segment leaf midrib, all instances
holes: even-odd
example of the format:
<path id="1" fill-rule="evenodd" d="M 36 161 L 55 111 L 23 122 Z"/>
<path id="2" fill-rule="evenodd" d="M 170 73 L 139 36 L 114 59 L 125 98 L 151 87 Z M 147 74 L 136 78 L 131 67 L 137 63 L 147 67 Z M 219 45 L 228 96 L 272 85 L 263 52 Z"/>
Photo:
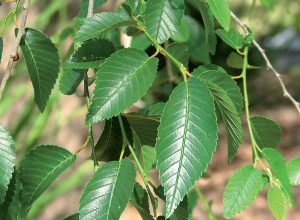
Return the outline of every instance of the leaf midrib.
<path id="1" fill-rule="evenodd" d="M 189 87 L 187 81 L 185 81 L 186 93 L 186 115 L 184 127 L 184 131 L 182 145 L 181 153 L 180 158 L 179 170 L 177 175 L 176 177 L 175 186 L 176 186 L 174 190 L 176 194 L 176 192 L 178 189 L 178 184 L 179 176 L 181 173 L 183 158 L 186 145 L 185 144 L 187 134 L 189 125 L 189 110 L 190 106 L 189 101 Z M 174 204 L 174 200 L 176 196 L 177 195 L 173 195 L 171 205 L 172 211 Z"/>

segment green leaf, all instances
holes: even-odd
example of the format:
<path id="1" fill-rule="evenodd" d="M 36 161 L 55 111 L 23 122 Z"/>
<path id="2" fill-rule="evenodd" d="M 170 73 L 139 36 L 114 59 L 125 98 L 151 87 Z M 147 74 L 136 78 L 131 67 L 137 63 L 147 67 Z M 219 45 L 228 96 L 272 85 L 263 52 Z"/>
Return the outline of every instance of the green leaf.
<path id="1" fill-rule="evenodd" d="M 154 147 L 156 142 L 157 133 L 157 129 L 159 125 L 159 121 L 160 122 L 158 117 L 141 115 L 137 114 L 126 114 L 125 116 L 127 119 L 131 127 L 135 132 L 139 140 L 142 145 L 149 145 Z"/>
<path id="2" fill-rule="evenodd" d="M 74 53 L 71 57 L 70 60 L 65 63 L 64 67 L 67 68 L 79 69 L 98 68 L 103 63 L 104 59 L 105 59 L 111 56 L 116 50 L 116 49 L 115 45 L 111 42 L 105 39 L 93 39 L 83 43 Z"/>
<path id="3" fill-rule="evenodd" d="M 0 219 L 7 220 L 5 219 L 13 220 L 17 220 L 18 215 L 20 211 L 20 200 L 21 184 L 20 179 L 16 170 L 15 170 L 9 184 L 4 201 L 2 205 L 0 205 Z"/>
<path id="4" fill-rule="evenodd" d="M 174 57 L 179 61 L 186 67 L 188 66 L 189 57 L 189 53 L 188 48 L 186 45 L 179 43 L 173 42 L 175 43 L 171 43 L 167 48 L 167 51 Z M 177 70 L 178 69 L 174 66 L 173 65 L 173 70 Z"/>
<path id="5" fill-rule="evenodd" d="M 218 29 L 217 31 L 216 29 L 216 34 L 228 45 L 235 49 L 239 49 L 243 47 L 243 41 L 244 41 L 243 37 L 240 33 L 233 29 L 229 29 L 229 31 L 225 31 L 224 29 Z"/>
<path id="6" fill-rule="evenodd" d="M 0 62 L 1 64 L 3 50 L 3 39 L 4 38 L 0 37 Z"/>
<path id="7" fill-rule="evenodd" d="M 64 219 L 65 220 L 79 220 L 79 214 L 77 213 L 75 214 L 74 214 Z"/>
<path id="8" fill-rule="evenodd" d="M 242 143 L 243 133 L 242 123 L 240 118 L 241 112 L 241 106 L 243 101 L 241 93 L 235 81 L 233 81 L 229 75 L 222 69 L 215 66 L 201 66 L 193 71 L 193 75 L 199 79 L 206 83 L 212 94 L 215 102 L 223 118 L 226 127 L 228 144 L 228 161 L 230 162 L 236 154 L 241 143 Z M 234 90 L 234 93 L 229 90 Z"/>
<path id="9" fill-rule="evenodd" d="M 252 116 L 250 119 L 252 129 L 255 141 L 260 148 L 275 148 L 279 145 L 281 137 L 281 127 L 275 122 L 267 118 L 260 116 Z"/>
<path id="10" fill-rule="evenodd" d="M 192 77 L 185 82 L 180 83 L 174 90 L 170 98 L 165 107 L 158 130 L 158 137 L 156 145 L 156 149 L 157 167 L 160 173 L 160 179 L 164 188 L 164 192 L 166 197 L 166 218 L 170 217 L 185 195 L 194 184 L 201 176 L 206 169 L 211 160 L 216 147 L 217 137 L 217 130 L 216 117 L 214 111 L 213 99 L 210 92 L 205 84 L 196 78 Z"/>
<path id="11" fill-rule="evenodd" d="M 30 208 L 33 203 L 50 185 L 61 173 L 73 164 L 76 159 L 76 156 L 65 149 L 60 147 L 47 145 L 42 145 L 30 151 L 25 157 L 21 163 L 20 168 L 21 175 L 21 179 L 23 187 L 21 198 L 21 203 L 22 211 L 26 213 Z"/>
<path id="12" fill-rule="evenodd" d="M 101 120 L 108 119 L 119 114 L 132 105 L 144 95 L 154 80 L 157 69 L 158 62 L 158 58 L 151 58 L 144 52 L 136 49 L 128 48 L 117 51 L 110 57 L 106 59 L 105 63 L 100 67 L 96 74 L 96 86 L 94 92 L 94 94 L 87 118 L 87 122 L 90 124 L 95 123 Z"/>
<path id="13" fill-rule="evenodd" d="M 88 14 L 88 10 L 89 0 L 82 0 L 80 6 L 78 17 L 81 18 L 86 18 Z M 94 0 L 94 9 L 96 9 L 108 1 L 106 0 Z"/>
<path id="14" fill-rule="evenodd" d="M 288 174 L 290 182 L 293 185 L 300 185 L 300 157 L 298 157 L 288 162 L 287 167 Z"/>
<path id="15" fill-rule="evenodd" d="M 165 103 L 161 102 L 148 106 L 145 110 L 146 114 L 150 116 L 160 116 L 164 113 L 163 112 L 165 105 Z"/>
<path id="16" fill-rule="evenodd" d="M 188 220 L 189 215 L 188 208 L 188 199 L 186 195 L 183 200 L 180 203 L 174 212 L 174 214 L 168 219 L 173 220 Z"/>
<path id="17" fill-rule="evenodd" d="M 30 78 L 32 82 L 34 90 L 34 97 L 35 101 L 39 108 L 41 112 L 43 112 L 48 101 L 52 90 L 58 77 L 60 63 L 59 59 L 58 50 L 48 37 L 40 31 L 29 28 L 27 28 L 26 33 L 21 42 L 20 46 L 25 58 Z"/>
<path id="18" fill-rule="evenodd" d="M 84 78 L 84 77 L 86 70 L 77 70 L 68 68 L 64 68 L 63 74 L 61 76 L 59 84 L 59 88 L 62 93 L 66 95 L 71 95 L 75 93 L 76 91 L 76 90 Z"/>
<path id="19" fill-rule="evenodd" d="M 211 12 L 208 7 L 209 7 L 207 3 L 202 1 L 196 1 L 197 3 L 198 8 L 202 17 L 205 29 L 205 38 L 207 47 L 209 52 L 213 55 L 215 54 L 217 40 L 215 32 L 215 23 L 214 18 Z"/>
<path id="20" fill-rule="evenodd" d="M 251 165 L 247 165 L 236 171 L 233 175 L 228 182 L 224 192 L 223 198 L 224 206 L 224 217 L 229 219 L 244 210 L 255 200 L 259 193 L 264 187 L 266 184 L 265 178 L 264 178 L 262 173 Z"/>
<path id="21" fill-rule="evenodd" d="M 172 40 L 176 42 L 183 43 L 185 43 L 189 41 L 190 37 L 190 26 L 189 28 L 187 21 L 183 19 L 176 33 L 172 36 Z"/>
<path id="22" fill-rule="evenodd" d="M 280 187 L 276 186 L 274 186 L 269 188 L 267 196 L 268 204 L 269 207 L 276 220 L 284 220 L 288 207 L 288 199 L 285 194 Z"/>
<path id="23" fill-rule="evenodd" d="M 135 209 L 136 208 L 143 220 L 153 220 L 153 218 L 151 215 L 149 210 L 148 195 L 146 191 L 140 184 L 136 182 L 134 186 L 134 188 L 132 194 L 130 198 L 130 203 L 134 205 Z"/>
<path id="24" fill-rule="evenodd" d="M 181 23 L 181 19 L 183 18 L 184 12 L 184 0 L 148 0 L 147 3 L 144 18 L 146 29 L 160 44 L 164 42 L 174 35 L 178 29 Z"/>
<path id="25" fill-rule="evenodd" d="M 134 0 L 126 0 L 126 2 L 129 6 L 131 11 L 131 15 L 136 16 L 142 15 L 144 13 L 146 6 L 146 2 L 142 1 Z"/>
<path id="26" fill-rule="evenodd" d="M 96 154 L 98 160 L 101 161 L 107 161 L 118 160 L 122 151 L 123 141 L 121 130 L 119 123 L 118 118 L 114 117 L 111 119 L 106 121 L 104 129 L 100 137 L 95 146 Z M 132 134 L 130 130 L 130 127 L 126 119 L 127 118 L 122 117 L 123 119 L 124 126 L 127 132 L 127 136 L 128 136 L 130 142 L 132 142 Z M 124 156 L 127 156 L 131 153 L 127 147 L 124 153 Z"/>
<path id="27" fill-rule="evenodd" d="M 121 161 L 112 161 L 107 163 L 97 170 L 93 177 L 86 186 L 82 194 L 80 201 L 80 205 L 79 212 L 80 216 L 79 219 L 83 220 L 87 220 L 91 219 L 96 220 L 119 219 L 129 200 L 134 186 L 135 181 L 136 173 L 134 166 L 130 160 L 125 159 Z"/>
<path id="28" fill-rule="evenodd" d="M 78 42 L 86 41 L 101 36 L 109 30 L 116 27 L 125 26 L 132 24 L 133 24 L 133 20 L 128 16 L 125 16 L 123 13 L 121 14 L 117 12 L 104 12 L 96 14 L 90 18 L 86 18 L 83 24 L 75 36 L 75 41 Z"/>
<path id="29" fill-rule="evenodd" d="M 231 52 L 228 57 L 226 61 L 228 66 L 232 68 L 239 69 L 243 69 L 243 61 L 244 63 L 243 57 L 238 54 L 234 52 Z M 260 67 L 256 67 L 248 64 L 247 69 L 257 69 Z"/>
<path id="30" fill-rule="evenodd" d="M 144 34 L 140 34 L 140 35 L 133 36 L 131 42 L 131 46 L 129 47 L 139 49 L 144 51 L 150 47 L 151 46 L 151 42 L 148 39 Z"/>
<path id="31" fill-rule="evenodd" d="M 270 166 L 275 176 L 279 181 L 284 192 L 289 196 L 290 203 L 293 207 L 294 202 L 292 190 L 289 180 L 286 166 L 285 161 L 281 154 L 274 149 L 270 148 L 264 148 L 261 153 L 262 153 L 263 157 L 266 159 Z"/>
<path id="32" fill-rule="evenodd" d="M 229 30 L 231 21 L 231 18 L 229 5 L 227 0 L 207 0 L 207 2 L 211 11 L 218 21 L 221 26 L 226 30 Z"/>
<path id="33" fill-rule="evenodd" d="M 146 174 L 149 174 L 150 170 L 151 172 L 152 167 L 155 162 L 156 158 L 155 157 L 155 149 L 153 147 L 145 145 L 144 144 L 141 148 L 141 156 L 140 161 L 143 168 Z"/>
<path id="34" fill-rule="evenodd" d="M 13 174 L 16 161 L 16 148 L 15 143 L 13 139 L 10 135 L 8 131 L 2 126 L 0 126 L 0 178 L 0 206 L 4 200 L 6 193 L 9 184 Z"/>

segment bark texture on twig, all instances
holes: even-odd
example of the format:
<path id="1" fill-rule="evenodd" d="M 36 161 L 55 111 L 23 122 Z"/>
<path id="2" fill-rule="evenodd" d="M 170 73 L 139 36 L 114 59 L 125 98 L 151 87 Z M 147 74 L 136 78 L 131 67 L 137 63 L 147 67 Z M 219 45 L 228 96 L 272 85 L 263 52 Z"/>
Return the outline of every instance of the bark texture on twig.
<path id="1" fill-rule="evenodd" d="M 282 79 L 282 78 L 281 74 L 277 71 L 271 63 L 265 52 L 265 51 L 256 40 L 253 40 L 253 44 L 257 49 L 262 56 L 265 62 L 268 69 L 272 71 L 279 82 L 283 92 L 283 95 L 290 100 L 295 107 L 299 114 L 300 116 L 300 103 L 294 99 L 294 98 L 288 91 Z M 246 25 L 232 12 L 231 11 L 231 16 L 234 20 L 242 29 L 245 33 L 245 34 L 249 34 L 249 31 Z"/>
<path id="2" fill-rule="evenodd" d="M 4 73 L 0 88 L 0 101 L 7 82 L 11 75 L 13 67 L 14 58 L 18 56 L 18 49 L 22 38 L 25 33 L 26 22 L 28 14 L 29 8 L 30 0 L 25 0 L 23 1 L 22 10 L 22 14 L 20 20 L 19 30 L 17 35 L 15 43 L 11 52 L 7 67 Z"/>

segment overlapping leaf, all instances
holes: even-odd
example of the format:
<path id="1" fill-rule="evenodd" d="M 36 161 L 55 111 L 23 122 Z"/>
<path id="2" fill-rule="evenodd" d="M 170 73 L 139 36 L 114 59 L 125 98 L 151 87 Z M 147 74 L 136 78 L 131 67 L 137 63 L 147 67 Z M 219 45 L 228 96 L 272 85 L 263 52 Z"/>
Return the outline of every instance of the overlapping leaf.
<path id="1" fill-rule="evenodd" d="M 100 137 L 95 146 L 96 154 L 98 160 L 101 161 L 107 161 L 118 160 L 122 151 L 123 141 L 121 130 L 118 119 L 115 116 L 111 119 L 106 121 L 104 129 Z M 126 119 L 127 118 L 123 118 L 123 123 L 127 133 L 127 136 L 130 142 L 132 142 L 132 135 L 129 124 L 128 123 Z M 127 156 L 131 153 L 127 147 L 124 153 L 124 156 Z"/>
<path id="2" fill-rule="evenodd" d="M 157 69 L 158 59 L 156 58 L 151 58 L 144 52 L 136 49 L 128 48 L 117 51 L 110 57 L 106 59 L 105 63 L 101 66 L 96 74 L 96 86 L 87 118 L 87 122 L 90 124 L 95 123 L 101 120 L 108 119 L 117 115 L 133 104 L 144 95 L 154 80 Z"/>
<path id="3" fill-rule="evenodd" d="M 165 103 L 161 102 L 148 106 L 145 110 L 146 114 L 152 116 L 158 116 L 162 115 L 165 105 Z"/>
<path id="4" fill-rule="evenodd" d="M 8 131 L 2 126 L 0 126 L 0 178 L 0 205 L 1 205 L 5 197 L 8 186 L 13 173 L 16 161 L 16 148 L 15 143 L 13 139 L 10 135 Z"/>
<path id="5" fill-rule="evenodd" d="M 164 192 L 166 197 L 166 218 L 170 217 L 184 196 L 199 178 L 206 169 L 211 160 L 213 153 L 216 149 L 217 135 L 217 127 L 213 101 L 211 94 L 206 85 L 197 78 L 192 77 L 185 82 L 180 83 L 174 90 L 170 98 L 165 107 L 158 130 L 158 137 L 156 145 L 156 149 L 157 167 L 160 173 L 160 179 L 164 188 Z"/>
<path id="6" fill-rule="evenodd" d="M 275 122 L 267 118 L 259 116 L 252 116 L 250 120 L 251 124 L 251 126 L 255 140 L 257 144 L 260 148 L 276 148 L 280 142 L 281 136 L 281 127 Z"/>
<path id="7" fill-rule="evenodd" d="M 289 197 L 290 204 L 293 205 L 294 203 L 293 195 L 291 186 L 289 181 L 286 164 L 285 165 L 285 161 L 281 154 L 274 149 L 270 148 L 265 148 L 262 150 L 262 154 L 269 164 L 275 176 L 279 181 L 283 190 Z"/>
<path id="8" fill-rule="evenodd" d="M 287 167 L 288 174 L 290 182 L 293 185 L 300 185 L 300 157 L 298 157 L 288 162 Z"/>
<path id="9" fill-rule="evenodd" d="M 146 191 L 139 183 L 135 183 L 133 191 L 130 199 L 130 203 L 134 205 L 135 209 L 136 208 L 143 220 L 153 220 L 153 218 L 150 213 L 148 199 L 148 195 Z"/>
<path id="10" fill-rule="evenodd" d="M 130 17 L 120 13 L 116 12 L 103 12 L 101 13 L 95 14 L 95 15 L 89 18 L 85 19 L 84 23 L 83 24 L 80 28 L 75 37 L 75 41 L 80 42 L 92 39 L 100 36 L 109 30 L 116 27 L 128 25 L 133 24 L 133 20 Z"/>
<path id="11" fill-rule="evenodd" d="M 239 89 L 236 84 L 226 72 L 222 69 L 215 66 L 201 66 L 193 71 L 193 75 L 206 83 L 208 87 L 211 91 L 215 102 L 222 115 L 224 122 L 226 126 L 227 133 L 228 147 L 228 161 L 230 162 L 237 152 L 240 144 L 242 143 L 243 133 L 242 125 L 240 117 L 242 106 L 242 96 Z"/>
<path id="12" fill-rule="evenodd" d="M 62 148 L 55 146 L 46 145 L 42 145 L 34 149 L 27 154 L 24 159 L 21 163 L 20 168 L 22 185 L 23 185 L 21 200 L 22 211 L 26 213 L 30 208 L 32 204 L 50 185 L 60 174 L 74 163 L 77 156 Z"/>
<path id="13" fill-rule="evenodd" d="M 243 37 L 240 33 L 233 29 L 229 29 L 229 31 L 225 31 L 224 29 L 218 29 L 217 31 L 216 29 L 216 34 L 227 44 L 233 48 L 235 49 L 239 49 L 243 47 Z"/>
<path id="14" fill-rule="evenodd" d="M 280 187 L 276 186 L 274 186 L 269 188 L 267 196 L 268 205 L 272 213 L 276 219 L 277 220 L 284 220 L 288 207 L 288 199 L 285 194 Z"/>
<path id="15" fill-rule="evenodd" d="M 144 17 L 145 25 L 147 30 L 159 43 L 163 43 L 165 41 L 175 33 L 180 25 L 184 14 L 184 0 L 149 0 L 147 2 L 146 9 Z"/>
<path id="16" fill-rule="evenodd" d="M 140 161 L 143 168 L 146 174 L 148 174 L 150 171 L 152 167 L 155 162 L 155 149 L 153 147 L 145 145 L 144 144 L 141 148 L 141 156 Z"/>
<path id="17" fill-rule="evenodd" d="M 9 219 L 10 220 L 17 220 L 20 212 L 20 200 L 21 184 L 19 176 L 17 171 L 15 170 L 9 184 L 4 201 L 0 207 L 0 219 L 3 220 Z"/>
<path id="18" fill-rule="evenodd" d="M 224 207 L 224 218 L 231 218 L 245 209 L 254 201 L 259 193 L 264 187 L 266 184 L 266 179 L 264 178 L 262 173 L 251 165 L 246 165 L 235 173 L 229 180 L 225 189 L 223 197 Z"/>
<path id="19" fill-rule="evenodd" d="M 20 44 L 22 52 L 24 55 L 28 70 L 30 78 L 32 82 L 34 90 L 34 98 L 37 105 L 42 112 L 43 112 L 47 103 L 52 90 L 58 77 L 60 63 L 59 59 L 58 50 L 48 37 L 40 31 L 29 28 L 27 28 L 26 33 Z"/>
<path id="20" fill-rule="evenodd" d="M 189 57 L 189 53 L 188 48 L 186 45 L 174 42 L 167 47 L 167 51 L 174 57 L 179 61 L 186 67 L 188 66 Z M 177 70 L 175 66 L 173 66 L 173 72 Z"/>
<path id="21" fill-rule="evenodd" d="M 97 170 L 93 177 L 86 186 L 83 192 L 80 200 L 79 217 L 80 220 L 91 220 L 89 219 L 98 220 L 119 219 L 129 200 L 132 193 L 135 181 L 136 172 L 134 166 L 131 161 L 126 159 L 121 161 L 112 161 L 107 163 Z"/>
<path id="22" fill-rule="evenodd" d="M 135 132 L 140 141 L 141 145 L 149 145 L 154 147 L 155 145 L 157 134 L 157 129 L 159 125 L 159 118 L 154 116 L 148 116 L 136 114 L 126 114 L 125 116 L 127 119 L 131 127 Z"/>
<path id="23" fill-rule="evenodd" d="M 228 0 L 207 0 L 208 4 L 211 11 L 214 15 L 218 21 L 221 26 L 226 30 L 229 30 L 231 21 L 230 9 L 229 7 Z"/>

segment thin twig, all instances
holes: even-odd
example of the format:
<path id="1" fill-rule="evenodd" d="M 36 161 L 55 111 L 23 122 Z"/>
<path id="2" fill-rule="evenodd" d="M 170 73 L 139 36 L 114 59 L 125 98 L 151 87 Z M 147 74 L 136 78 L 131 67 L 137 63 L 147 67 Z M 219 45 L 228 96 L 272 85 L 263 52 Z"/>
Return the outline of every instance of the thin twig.
<path id="1" fill-rule="evenodd" d="M 25 30 L 26 22 L 28 14 L 30 2 L 30 0 L 25 0 L 23 1 L 22 10 L 23 10 L 22 13 L 20 20 L 19 30 L 16 39 L 16 41 L 10 54 L 10 58 L 6 69 L 4 73 L 0 88 L 0 101 L 7 82 L 11 75 L 13 66 L 14 59 L 18 56 L 18 49 L 22 38 L 25 33 Z"/>
<path id="2" fill-rule="evenodd" d="M 87 17 L 92 17 L 94 12 L 94 0 L 89 0 L 88 11 Z"/>
<path id="3" fill-rule="evenodd" d="M 253 44 L 257 49 L 262 56 L 265 61 L 267 68 L 272 71 L 279 82 L 281 86 L 283 93 L 284 97 L 288 98 L 292 103 L 295 107 L 297 111 L 299 114 L 300 116 L 300 103 L 296 101 L 293 97 L 288 91 L 282 79 L 282 75 L 277 71 L 271 63 L 265 52 L 265 51 L 256 40 L 253 40 Z M 232 12 L 231 11 L 231 16 L 234 20 L 242 29 L 247 35 L 250 33 L 247 26 Z"/>

